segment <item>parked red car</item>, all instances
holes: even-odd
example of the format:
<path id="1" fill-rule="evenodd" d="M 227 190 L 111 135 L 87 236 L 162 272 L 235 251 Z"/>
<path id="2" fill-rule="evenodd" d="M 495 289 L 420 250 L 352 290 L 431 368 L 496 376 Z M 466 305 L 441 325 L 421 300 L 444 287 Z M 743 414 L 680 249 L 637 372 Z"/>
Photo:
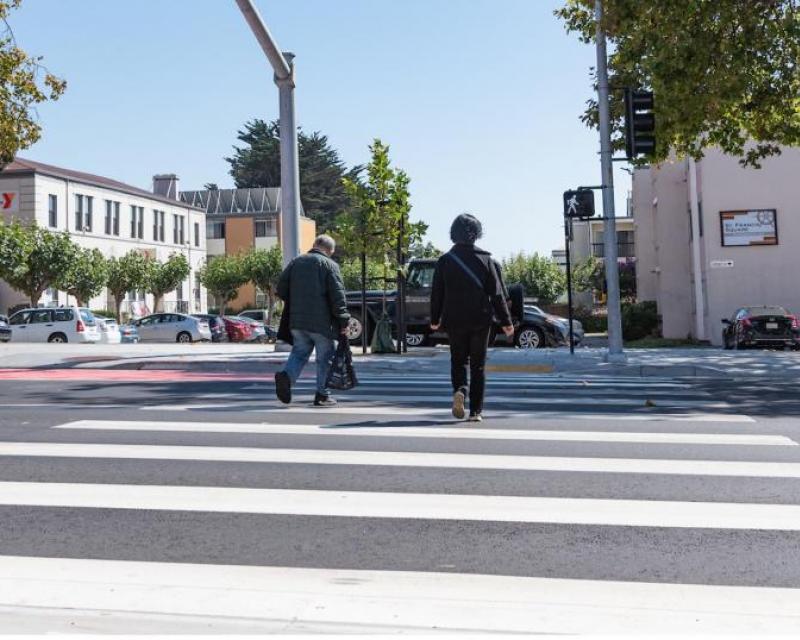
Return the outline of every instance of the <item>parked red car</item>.
<path id="1" fill-rule="evenodd" d="M 253 330 L 249 323 L 224 317 L 225 328 L 230 342 L 246 342 L 252 339 L 253 335 Z"/>

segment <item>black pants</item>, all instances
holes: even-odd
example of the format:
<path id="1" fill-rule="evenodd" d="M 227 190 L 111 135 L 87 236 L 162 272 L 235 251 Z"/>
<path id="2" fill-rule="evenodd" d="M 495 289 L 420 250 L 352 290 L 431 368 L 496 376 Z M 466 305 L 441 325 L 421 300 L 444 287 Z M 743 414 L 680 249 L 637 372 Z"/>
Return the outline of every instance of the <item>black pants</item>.
<path id="1" fill-rule="evenodd" d="M 485 367 L 490 329 L 488 326 L 477 330 L 463 332 L 448 330 L 451 355 L 451 378 L 454 392 L 460 389 L 465 391 L 469 388 L 470 413 L 478 413 L 482 412 L 485 388 Z M 467 377 L 467 366 L 469 366 L 469 384 Z"/>

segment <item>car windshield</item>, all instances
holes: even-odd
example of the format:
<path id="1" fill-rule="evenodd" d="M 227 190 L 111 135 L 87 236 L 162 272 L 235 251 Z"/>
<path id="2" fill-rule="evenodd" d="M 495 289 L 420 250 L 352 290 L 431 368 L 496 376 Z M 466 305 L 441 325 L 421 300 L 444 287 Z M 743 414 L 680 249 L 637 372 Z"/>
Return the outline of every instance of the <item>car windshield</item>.
<path id="1" fill-rule="evenodd" d="M 426 266 L 417 266 L 411 265 L 407 283 L 412 288 L 430 288 L 432 285 L 435 269 L 434 265 Z"/>
<path id="2" fill-rule="evenodd" d="M 540 308 L 534 305 L 525 305 L 525 310 L 542 315 L 546 315 L 544 311 Z"/>
<path id="3" fill-rule="evenodd" d="M 784 308 L 776 306 L 763 306 L 759 307 L 754 307 L 748 308 L 749 315 L 753 317 L 764 316 L 786 316 L 790 314 Z"/>

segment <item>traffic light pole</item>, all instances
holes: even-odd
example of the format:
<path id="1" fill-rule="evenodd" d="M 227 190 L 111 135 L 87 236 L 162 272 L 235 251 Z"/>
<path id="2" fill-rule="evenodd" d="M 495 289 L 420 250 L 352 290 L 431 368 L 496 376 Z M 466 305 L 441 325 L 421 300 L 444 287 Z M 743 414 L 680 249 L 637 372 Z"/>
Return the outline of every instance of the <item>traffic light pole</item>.
<path id="1" fill-rule="evenodd" d="M 602 26 L 603 18 L 603 0 L 595 0 L 596 41 L 598 97 L 601 166 L 604 225 L 604 247 L 607 290 L 608 332 L 608 345 L 607 362 L 624 362 L 626 358 L 623 351 L 618 265 L 617 258 L 617 242 L 613 180 L 613 168 L 611 138 L 611 131 L 606 41 L 605 33 Z"/>
<path id="2" fill-rule="evenodd" d="M 565 227 L 566 276 L 567 282 L 568 306 L 569 340 L 570 353 L 574 355 L 574 337 L 573 322 L 574 314 L 573 305 L 571 252 L 570 248 L 572 237 L 572 218 L 565 217 L 564 221 Z"/>
<path id="3" fill-rule="evenodd" d="M 288 52 L 282 53 L 262 19 L 252 0 L 235 0 L 239 8 L 271 65 L 274 72 L 274 81 L 279 90 L 279 119 L 281 163 L 281 219 L 280 232 L 284 266 L 300 254 L 300 211 L 298 146 L 294 96 L 295 80 L 293 60 L 294 55 Z"/>

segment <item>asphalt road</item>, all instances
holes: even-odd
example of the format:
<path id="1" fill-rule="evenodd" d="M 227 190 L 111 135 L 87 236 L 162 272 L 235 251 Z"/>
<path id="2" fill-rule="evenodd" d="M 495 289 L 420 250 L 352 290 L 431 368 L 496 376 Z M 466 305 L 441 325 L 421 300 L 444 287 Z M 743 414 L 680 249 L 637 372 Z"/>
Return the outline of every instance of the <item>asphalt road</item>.
<path id="1" fill-rule="evenodd" d="M 4 380 L 0 389 L 0 628 L 17 630 L 196 631 L 455 629 L 554 632 L 800 630 L 800 394 L 792 381 L 713 381 L 492 374 L 484 424 L 467 426 L 449 417 L 447 380 L 444 370 L 417 380 L 413 374 L 362 371 L 362 386 L 341 396 L 342 407 L 322 413 L 310 407 L 311 379 L 301 381 L 292 408 L 279 407 L 268 381 L 252 377 L 201 381 L 187 374 L 141 371 L 112 379 L 102 372 L 42 380 L 42 373 Z"/>

